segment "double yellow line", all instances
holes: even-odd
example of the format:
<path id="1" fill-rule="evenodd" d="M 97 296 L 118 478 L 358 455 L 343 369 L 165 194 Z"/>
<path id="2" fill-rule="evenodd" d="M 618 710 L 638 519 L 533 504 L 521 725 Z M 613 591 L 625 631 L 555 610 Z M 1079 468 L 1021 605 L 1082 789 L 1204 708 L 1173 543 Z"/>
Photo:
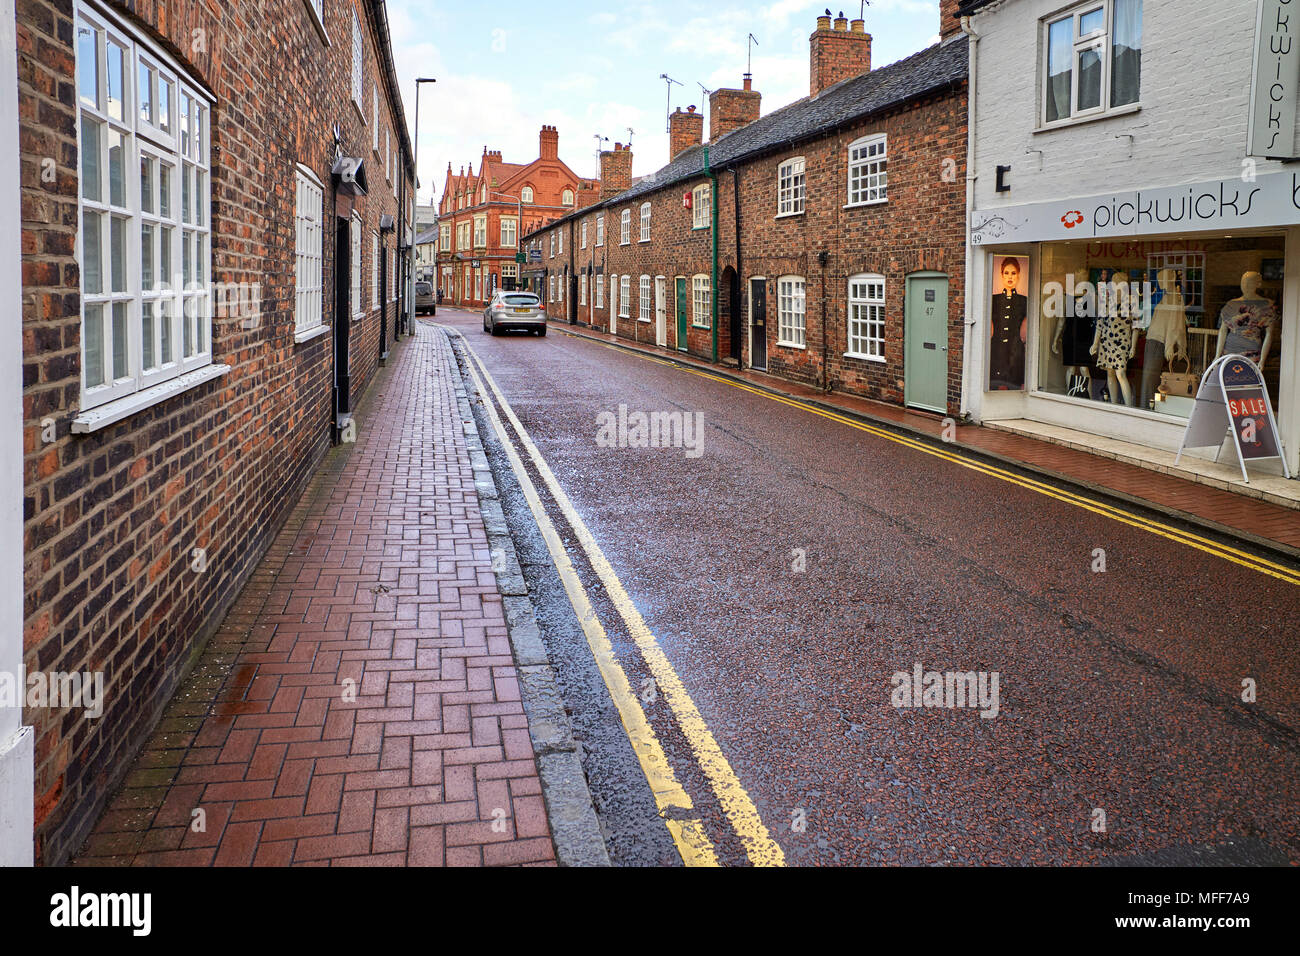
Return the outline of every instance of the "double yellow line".
<path id="1" fill-rule="evenodd" d="M 661 692 L 750 861 L 756 865 L 783 866 L 783 851 L 768 832 L 756 808 L 734 772 L 682 682 L 612 568 L 496 384 L 473 349 L 466 343 L 471 375 L 480 393 L 486 398 L 490 389 L 527 455 L 577 539 L 653 677 L 657 696 Z M 717 855 L 688 794 L 681 785 L 591 603 L 590 598 L 491 399 L 483 404 L 512 466 L 586 636 L 587 641 L 665 822 L 684 862 L 687 866 L 718 866 Z"/>
<path id="2" fill-rule="evenodd" d="M 1300 585 L 1300 570 L 1190 532 L 1048 484 L 985 463 L 974 458 L 816 407 L 810 404 L 675 362 L 597 342 L 596 344 L 735 388 L 807 412 L 1006 482 L 1215 556 L 1241 566 L 1295 585 Z M 573 337 L 593 341 L 584 336 L 566 333 Z"/>

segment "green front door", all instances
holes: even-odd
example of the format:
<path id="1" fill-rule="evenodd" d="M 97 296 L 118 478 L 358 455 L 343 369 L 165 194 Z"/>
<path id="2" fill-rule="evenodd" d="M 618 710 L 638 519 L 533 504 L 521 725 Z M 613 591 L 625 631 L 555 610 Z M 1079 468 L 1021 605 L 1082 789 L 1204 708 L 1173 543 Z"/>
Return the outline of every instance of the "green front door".
<path id="1" fill-rule="evenodd" d="M 687 351 L 687 319 L 688 313 L 687 280 L 683 278 L 676 278 L 676 287 L 677 327 L 676 348 L 681 351 Z"/>
<path id="2" fill-rule="evenodd" d="M 947 412 L 948 355 L 948 281 L 946 276 L 936 273 L 922 273 L 907 277 L 905 305 L 905 405 L 943 413 Z"/>

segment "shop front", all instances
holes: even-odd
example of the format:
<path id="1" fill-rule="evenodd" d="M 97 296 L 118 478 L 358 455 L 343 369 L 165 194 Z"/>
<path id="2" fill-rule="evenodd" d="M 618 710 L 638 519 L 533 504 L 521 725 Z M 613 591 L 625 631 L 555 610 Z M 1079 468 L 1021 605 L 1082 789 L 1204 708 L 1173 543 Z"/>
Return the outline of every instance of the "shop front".
<path id="1" fill-rule="evenodd" d="M 1235 179 L 977 211 L 972 216 L 973 266 L 969 301 L 976 303 L 965 394 L 972 417 L 986 423 L 1026 420 L 1165 451 L 1179 449 L 1203 371 L 1221 354 L 1242 354 L 1260 366 L 1276 414 L 1288 462 L 1295 472 L 1300 441 L 1300 365 L 1297 308 L 1300 303 L 1300 176 L 1286 171 L 1246 181 Z M 1189 453 L 1213 459 L 1216 448 Z"/>

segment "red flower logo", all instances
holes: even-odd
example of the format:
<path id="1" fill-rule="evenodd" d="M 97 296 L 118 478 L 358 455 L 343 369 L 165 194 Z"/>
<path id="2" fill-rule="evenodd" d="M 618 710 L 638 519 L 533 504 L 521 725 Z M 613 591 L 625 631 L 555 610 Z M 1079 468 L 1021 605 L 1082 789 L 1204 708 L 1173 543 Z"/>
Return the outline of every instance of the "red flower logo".
<path id="1" fill-rule="evenodd" d="M 1084 217 L 1081 211 L 1077 210 L 1073 210 L 1066 213 L 1061 219 L 1064 226 L 1068 229 L 1073 229 L 1084 221 Z"/>

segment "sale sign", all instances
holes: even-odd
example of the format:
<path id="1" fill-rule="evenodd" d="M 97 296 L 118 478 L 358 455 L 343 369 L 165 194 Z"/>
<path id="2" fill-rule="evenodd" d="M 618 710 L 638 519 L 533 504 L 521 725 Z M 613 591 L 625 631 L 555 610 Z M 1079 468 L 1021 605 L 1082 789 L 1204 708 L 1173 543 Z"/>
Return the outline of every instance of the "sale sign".
<path id="1" fill-rule="evenodd" d="M 1243 480 L 1249 482 L 1245 462 L 1279 458 L 1285 477 L 1290 477 L 1289 469 L 1282 454 L 1270 400 L 1261 372 L 1255 363 L 1241 355 L 1231 354 L 1216 359 L 1204 373 L 1175 463 L 1177 465 L 1185 448 L 1221 446 L 1227 432 L 1238 452 Z"/>
<path id="2" fill-rule="evenodd" d="M 1226 388 L 1228 410 L 1243 458 L 1256 459 L 1278 457 L 1280 453 L 1274 442 L 1267 398 L 1262 388 L 1258 387 Z"/>

